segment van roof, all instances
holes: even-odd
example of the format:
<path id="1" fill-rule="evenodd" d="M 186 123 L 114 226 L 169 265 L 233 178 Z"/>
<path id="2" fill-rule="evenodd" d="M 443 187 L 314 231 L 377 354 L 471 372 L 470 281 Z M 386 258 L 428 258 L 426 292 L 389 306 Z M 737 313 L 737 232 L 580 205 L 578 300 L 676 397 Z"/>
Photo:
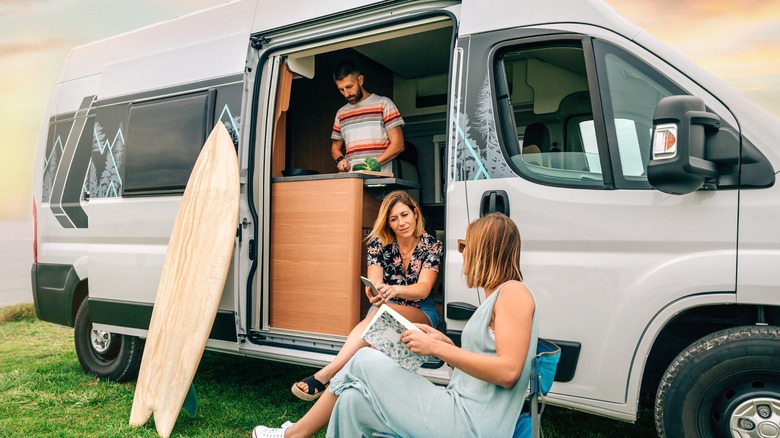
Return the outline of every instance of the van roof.
<path id="1" fill-rule="evenodd" d="M 74 48 L 70 53 L 62 76 L 58 82 L 64 82 L 99 74 L 108 66 L 120 62 L 157 54 L 162 55 L 169 51 L 232 39 L 240 41 L 231 45 L 223 45 L 238 53 L 233 53 L 231 65 L 224 65 L 224 71 L 240 72 L 243 67 L 251 26 L 258 0 L 238 0 L 141 28 Z"/>
<path id="2" fill-rule="evenodd" d="M 62 81 L 99 73 L 104 66 L 119 61 L 147 55 L 151 52 L 162 52 L 185 46 L 223 39 L 243 40 L 237 48 L 244 55 L 249 35 L 339 14 L 344 11 L 364 8 L 385 4 L 421 3 L 457 4 L 458 2 L 407 0 L 335 0 L 331 1 L 311 0 L 236 0 L 81 46 L 72 50 L 69 69 Z M 588 23 L 602 26 L 632 39 L 640 30 L 627 22 L 601 0 L 548 0 L 544 1 L 520 0 L 462 0 L 462 22 L 459 30 L 460 34 L 470 34 L 511 27 L 558 22 Z M 232 71 L 242 71 L 244 57 L 240 56 L 228 69 Z"/>
<path id="3" fill-rule="evenodd" d="M 404 3 L 410 0 L 386 0 L 382 1 L 352 0 L 324 1 L 316 0 L 234 0 L 222 4 L 76 47 L 70 53 L 58 82 L 64 82 L 99 74 L 110 64 L 158 53 L 163 57 L 166 52 L 184 47 L 223 42 L 222 47 L 231 47 L 239 56 L 231 58 L 230 65 L 223 65 L 225 72 L 241 72 L 243 68 L 249 35 L 331 15 L 344 11 L 366 7 L 382 3 Z"/>

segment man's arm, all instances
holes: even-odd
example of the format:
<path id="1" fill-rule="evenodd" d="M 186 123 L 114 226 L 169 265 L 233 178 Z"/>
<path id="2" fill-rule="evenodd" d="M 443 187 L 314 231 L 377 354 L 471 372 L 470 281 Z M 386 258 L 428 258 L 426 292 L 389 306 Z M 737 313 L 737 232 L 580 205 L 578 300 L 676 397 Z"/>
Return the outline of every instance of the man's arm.
<path id="1" fill-rule="evenodd" d="M 340 140 L 332 139 L 331 154 L 334 161 L 344 156 L 343 150 L 344 141 Z M 350 168 L 349 162 L 345 159 L 341 159 L 336 165 L 337 169 L 342 172 L 347 172 Z"/>
<path id="2" fill-rule="evenodd" d="M 396 158 L 405 149 L 403 132 L 400 126 L 396 126 L 387 131 L 387 134 L 391 144 L 385 150 L 377 159 L 381 166 Z"/>

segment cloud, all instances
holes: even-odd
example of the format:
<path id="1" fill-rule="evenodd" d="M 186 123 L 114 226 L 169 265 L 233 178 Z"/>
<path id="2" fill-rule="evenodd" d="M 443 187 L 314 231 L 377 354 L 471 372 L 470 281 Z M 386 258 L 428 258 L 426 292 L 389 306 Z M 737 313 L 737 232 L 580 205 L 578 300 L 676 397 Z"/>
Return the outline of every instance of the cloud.
<path id="1" fill-rule="evenodd" d="M 38 0 L 34 1 L 20 0 L 0 0 L 0 18 L 8 16 L 28 15 L 38 11 L 41 6 L 46 3 L 52 3 L 54 0 Z"/>
<path id="2" fill-rule="evenodd" d="M 73 41 L 69 39 L 49 38 L 49 39 L 17 41 L 8 42 L 0 45 L 0 58 L 15 56 L 26 55 L 56 50 L 69 47 L 73 45 Z"/>
<path id="3" fill-rule="evenodd" d="M 708 1 L 694 0 L 607 0 L 613 7 L 631 17 L 641 17 L 642 22 L 667 23 L 674 23 L 678 20 L 696 20 L 694 21 L 717 19 L 758 21 L 767 16 L 780 16 L 780 3 L 775 0 L 712 0 Z"/>
<path id="4" fill-rule="evenodd" d="M 689 7 L 687 13 L 689 16 L 703 19 L 724 18 L 728 20 L 749 21 L 754 22 L 761 21 L 766 17 L 777 17 L 780 13 L 780 4 L 775 0 L 743 0 L 741 1 L 691 1 L 684 3 Z"/>
<path id="5" fill-rule="evenodd" d="M 773 78 L 774 87 L 780 87 L 780 51 L 780 44 L 773 44 L 765 43 L 747 47 L 743 50 L 736 50 L 723 52 L 717 55 L 703 55 L 694 59 L 699 63 L 705 65 L 722 78 L 728 81 L 740 82 L 746 84 L 757 77 Z"/>
<path id="6" fill-rule="evenodd" d="M 33 9 L 29 3 L 24 1 L 18 0 L 0 0 L 0 17 L 12 15 L 16 15 Z"/>
<path id="7" fill-rule="evenodd" d="M 693 0 L 607 0 L 617 11 L 652 34 L 662 36 L 665 40 L 688 41 L 711 39 L 714 35 L 723 37 L 732 33 L 774 22 L 775 26 L 780 15 L 780 3 L 776 0 L 713 0 L 709 1 Z"/>
<path id="8" fill-rule="evenodd" d="M 776 114 L 780 114 L 780 104 L 776 103 L 780 94 L 780 0 L 606 0 L 609 4 L 628 19 L 658 39 L 663 41 L 766 107 Z"/>

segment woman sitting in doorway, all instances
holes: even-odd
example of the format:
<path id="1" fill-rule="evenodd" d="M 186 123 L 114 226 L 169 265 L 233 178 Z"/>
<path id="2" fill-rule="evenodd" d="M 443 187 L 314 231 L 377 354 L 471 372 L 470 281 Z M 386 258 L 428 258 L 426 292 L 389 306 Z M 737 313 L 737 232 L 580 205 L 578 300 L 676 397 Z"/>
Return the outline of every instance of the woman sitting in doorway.
<path id="1" fill-rule="evenodd" d="M 372 306 L 367 315 L 350 333 L 345 343 L 332 362 L 312 375 L 293 385 L 291 389 L 294 395 L 303 400 L 313 401 L 322 394 L 331 378 L 339 371 L 360 348 L 368 345 L 361 337 L 374 310 L 383 304 L 387 304 L 411 321 L 437 327 L 441 319 L 430 294 L 437 277 L 442 253 L 442 243 L 424 231 L 424 219 L 416 202 L 405 191 L 394 191 L 386 196 L 381 205 L 372 230 L 367 239 L 367 277 L 373 281 L 381 295 L 374 297 L 366 287 L 366 293 Z"/>
<path id="2" fill-rule="evenodd" d="M 297 423 L 286 422 L 280 428 L 256 427 L 252 434 L 253 438 L 285 438 L 310 437 L 327 425 L 327 437 L 381 436 L 436 437 L 466 436 L 470 437 L 511 436 L 522 408 L 528 386 L 538 330 L 535 299 L 528 288 L 523 284 L 520 263 L 521 240 L 518 228 L 511 219 L 500 213 L 491 213 L 471 223 L 458 249 L 463 253 L 463 270 L 468 288 L 483 288 L 485 298 L 466 324 L 462 332 L 462 347 L 458 347 L 444 334 L 426 325 L 418 324 L 419 330 L 406 330 L 399 339 L 415 354 L 435 356 L 447 362 L 454 370 L 447 388 L 440 387 L 418 374 L 409 372 L 392 359 L 372 348 L 361 348 L 333 379 L 331 387 Z"/>

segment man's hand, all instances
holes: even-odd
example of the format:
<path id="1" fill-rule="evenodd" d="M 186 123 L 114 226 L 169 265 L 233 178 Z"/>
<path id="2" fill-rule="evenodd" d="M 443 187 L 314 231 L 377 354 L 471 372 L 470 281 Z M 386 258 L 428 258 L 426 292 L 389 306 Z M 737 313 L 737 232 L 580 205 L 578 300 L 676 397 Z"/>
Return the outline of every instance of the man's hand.
<path id="1" fill-rule="evenodd" d="M 346 172 L 350 170 L 350 164 L 346 158 L 343 151 L 344 144 L 343 140 L 338 140 L 332 139 L 331 150 L 331 155 L 334 161 L 338 160 L 336 164 L 337 169 L 341 172 Z M 341 157 L 345 157 L 342 160 Z"/>

